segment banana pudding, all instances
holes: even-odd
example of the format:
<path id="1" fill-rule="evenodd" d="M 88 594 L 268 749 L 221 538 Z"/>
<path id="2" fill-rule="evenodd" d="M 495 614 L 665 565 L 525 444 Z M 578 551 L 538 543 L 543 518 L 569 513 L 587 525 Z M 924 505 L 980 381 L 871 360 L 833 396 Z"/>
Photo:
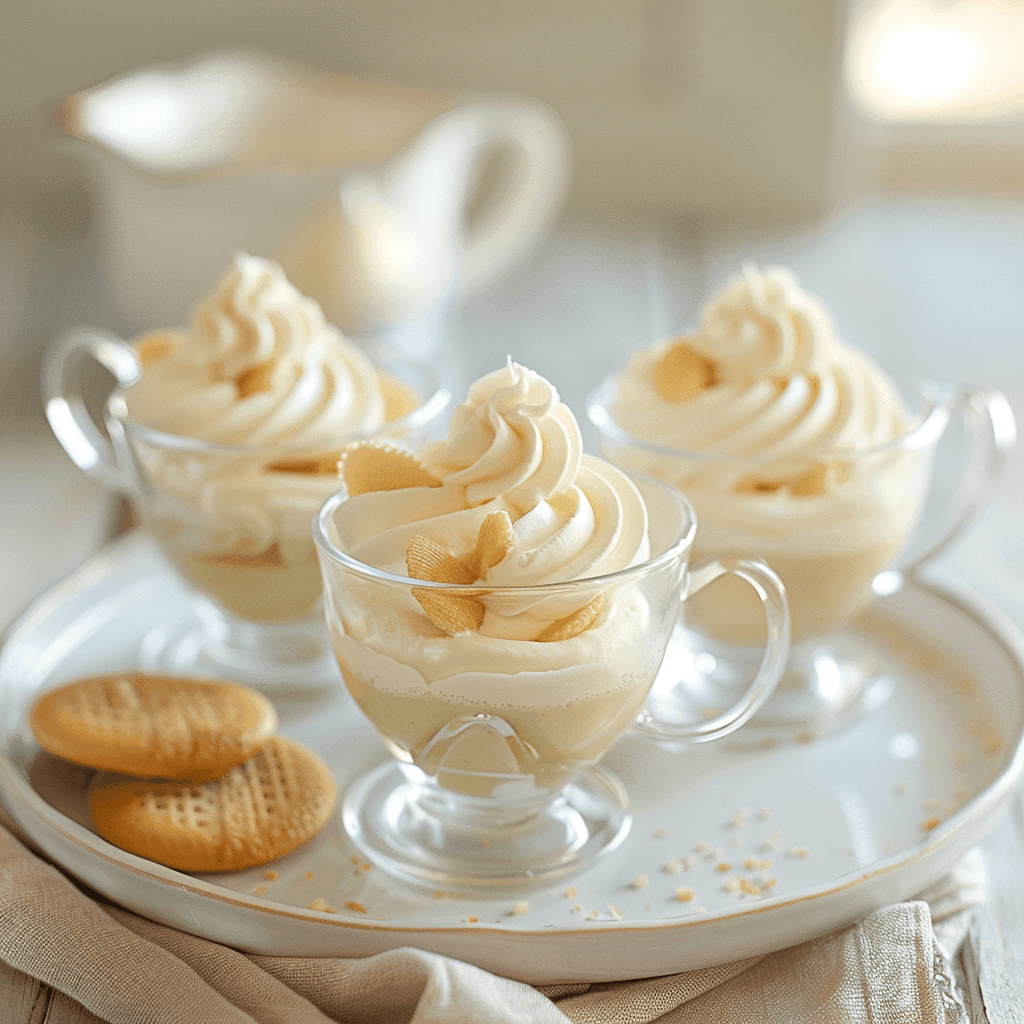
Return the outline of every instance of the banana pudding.
<path id="1" fill-rule="evenodd" d="M 591 416 L 603 432 L 603 453 L 618 465 L 656 475 L 681 489 L 696 507 L 699 524 L 694 556 L 734 552 L 764 557 L 785 581 L 795 640 L 820 635 L 849 619 L 871 597 L 871 581 L 903 546 L 916 521 L 927 485 L 931 457 L 927 446 L 902 443 L 915 424 L 894 382 L 869 356 L 842 342 L 824 303 L 801 288 L 795 276 L 785 268 L 747 266 L 705 305 L 695 331 L 634 354 L 604 402 L 591 402 Z M 756 619 L 750 613 L 749 596 L 739 586 L 729 601 L 720 592 L 687 606 L 715 637 L 735 643 L 757 643 Z"/>
<path id="2" fill-rule="evenodd" d="M 374 366 L 366 355 L 326 321 L 318 303 L 295 290 L 275 262 L 241 254 L 195 311 L 188 330 L 148 332 L 132 341 L 142 367 L 141 379 L 120 396 L 132 428 L 131 451 L 141 484 L 135 499 L 146 527 L 194 588 L 237 617 L 254 622 L 283 622 L 309 615 L 320 595 L 322 587 L 309 525 L 319 506 L 338 487 L 337 462 L 341 448 L 355 437 L 400 429 L 403 419 L 420 404 L 415 390 Z"/>
<path id="3" fill-rule="evenodd" d="M 644 490 L 608 462 L 583 453 L 578 424 L 549 381 L 512 362 L 476 382 L 452 417 L 447 440 L 410 455 L 371 443 L 357 443 L 343 454 L 340 466 L 345 491 L 326 506 L 320 520 L 327 541 L 342 557 L 322 557 L 329 628 L 342 673 L 354 698 L 398 759 L 414 763 L 453 789 L 487 796 L 518 777 L 523 791 L 555 789 L 597 759 L 639 712 L 664 653 L 686 567 L 678 548 L 692 537 L 662 490 Z M 642 574 L 628 571 L 651 563 L 651 555 L 675 554 Z"/>

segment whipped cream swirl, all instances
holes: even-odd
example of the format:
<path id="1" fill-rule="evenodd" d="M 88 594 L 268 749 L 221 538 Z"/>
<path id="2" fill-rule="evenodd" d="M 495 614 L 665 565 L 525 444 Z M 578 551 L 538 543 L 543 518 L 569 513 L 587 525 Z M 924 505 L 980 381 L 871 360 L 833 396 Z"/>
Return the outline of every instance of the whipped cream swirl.
<path id="1" fill-rule="evenodd" d="M 903 432 L 909 419 L 893 383 L 869 356 L 842 343 L 827 310 L 819 300 L 801 289 L 794 274 L 782 267 L 757 268 L 749 264 L 705 305 L 697 331 L 635 355 L 621 379 L 617 416 L 619 424 L 635 436 L 682 452 L 693 451 L 740 458 L 791 457 L 826 458 L 835 453 L 865 450 L 891 440 Z M 663 362 L 676 346 L 684 346 L 714 366 L 714 380 L 687 401 L 666 401 L 655 384 Z"/>
<path id="2" fill-rule="evenodd" d="M 378 568 L 405 575 L 405 555 L 409 542 L 417 533 L 438 542 L 459 559 L 473 551 L 483 518 L 497 509 L 507 512 L 513 524 L 514 546 L 504 559 L 484 573 L 481 582 L 498 587 L 520 587 L 571 581 L 610 573 L 645 561 L 650 555 L 646 504 L 636 487 L 623 473 L 606 462 L 582 453 L 582 440 L 576 419 L 547 380 L 509 360 L 506 366 L 474 383 L 467 399 L 453 414 L 447 440 L 420 455 L 422 463 L 442 481 L 440 487 L 416 487 L 354 495 L 339 506 L 334 519 L 335 542 L 352 556 Z M 488 609 L 480 634 L 532 640 L 550 623 L 572 612 L 595 596 L 591 590 L 581 595 L 570 590 L 558 595 L 495 593 L 481 597 Z"/>
<path id="3" fill-rule="evenodd" d="M 209 296 L 196 308 L 188 331 L 157 331 L 139 337 L 134 343 L 144 362 L 144 375 L 124 396 L 130 417 L 140 423 L 170 434 L 227 445 L 300 445 L 311 449 L 330 441 L 377 429 L 385 422 L 386 408 L 377 373 L 367 357 L 326 320 L 318 304 L 290 285 L 279 265 L 261 258 L 240 254 Z"/>
<path id="4" fill-rule="evenodd" d="M 303 561 L 316 571 L 310 523 L 315 512 L 338 486 L 335 468 L 339 450 L 357 436 L 387 430 L 391 419 L 416 405 L 415 395 L 396 379 L 377 371 L 366 355 L 326 321 L 318 304 L 291 285 L 276 262 L 239 254 L 208 297 L 199 304 L 186 331 L 153 331 L 133 340 L 144 369 L 140 381 L 122 394 L 130 419 L 161 432 L 206 443 L 195 448 L 136 438 L 135 455 L 152 486 L 147 490 L 152 517 L 170 521 L 179 533 L 188 522 L 190 531 L 177 542 L 210 556 L 231 555 L 258 557 L 277 544 L 275 556 L 288 563 Z"/>

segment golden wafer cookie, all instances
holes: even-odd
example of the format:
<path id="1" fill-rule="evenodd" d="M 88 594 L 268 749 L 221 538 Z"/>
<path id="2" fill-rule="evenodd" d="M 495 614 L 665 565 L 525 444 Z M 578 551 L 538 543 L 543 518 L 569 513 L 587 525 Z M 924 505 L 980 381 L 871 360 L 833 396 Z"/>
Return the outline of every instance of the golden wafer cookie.
<path id="1" fill-rule="evenodd" d="M 86 766 L 140 777 L 199 780 L 220 778 L 228 769 L 245 761 L 274 731 L 278 720 L 273 705 L 263 696 L 235 683 L 128 672 L 79 679 L 42 695 L 31 708 L 29 723 L 38 743 L 49 752 Z"/>
<path id="2" fill-rule="evenodd" d="M 276 736 L 266 741 L 250 759 L 228 771 L 222 779 L 203 783 L 155 782 L 102 773 L 95 777 L 88 798 L 90 815 L 97 834 L 123 850 L 183 871 L 210 872 L 240 870 L 268 862 L 298 847 L 322 829 L 333 809 L 338 791 L 328 767 L 311 751 L 295 741 Z"/>

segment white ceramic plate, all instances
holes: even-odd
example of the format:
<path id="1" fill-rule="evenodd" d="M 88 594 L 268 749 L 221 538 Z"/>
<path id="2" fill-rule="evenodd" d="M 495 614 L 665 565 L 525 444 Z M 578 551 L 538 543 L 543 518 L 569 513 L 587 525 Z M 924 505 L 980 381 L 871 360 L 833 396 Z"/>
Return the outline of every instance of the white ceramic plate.
<path id="1" fill-rule="evenodd" d="M 0 651 L 0 792 L 19 823 L 55 861 L 108 898 L 150 918 L 248 951 L 281 955 L 360 956 L 407 944 L 448 955 L 527 982 L 602 981 L 667 974 L 755 955 L 814 937 L 921 890 L 940 876 L 996 823 L 1024 769 L 1024 642 L 1000 612 L 920 582 L 884 599 L 851 631 L 892 686 L 892 697 L 871 716 L 840 735 L 798 745 L 753 751 L 716 746 L 671 749 L 628 735 L 604 759 L 630 790 L 636 822 L 623 847 L 569 883 L 520 898 L 489 899 L 406 889 L 360 861 L 336 816 L 317 838 L 266 868 L 221 875 L 191 876 L 125 853 L 94 835 L 84 807 L 89 773 L 39 751 L 26 725 L 26 710 L 39 691 L 76 675 L 143 665 L 159 636 L 187 634 L 191 615 L 185 592 L 141 533 L 113 544 L 35 604 L 11 629 Z M 343 787 L 354 774 L 385 758 L 382 744 L 341 688 L 279 706 L 282 731 L 321 752 Z M 308 909 L 318 899 L 336 912 Z"/>

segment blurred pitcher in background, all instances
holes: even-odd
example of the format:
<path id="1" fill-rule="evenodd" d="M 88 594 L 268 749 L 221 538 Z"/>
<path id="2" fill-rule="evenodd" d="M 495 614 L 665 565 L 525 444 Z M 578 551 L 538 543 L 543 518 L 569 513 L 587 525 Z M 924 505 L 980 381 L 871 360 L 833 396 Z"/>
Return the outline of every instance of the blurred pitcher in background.
<path id="1" fill-rule="evenodd" d="M 87 168 L 94 195 L 100 268 L 112 304 L 129 330 L 157 323 L 183 323 L 193 300 L 239 250 L 276 258 L 299 290 L 317 299 L 331 322 L 356 335 L 403 322 L 483 289 L 527 255 L 545 236 L 560 211 L 569 178 L 569 139 L 560 118 L 542 103 L 520 98 L 463 99 L 309 70 L 260 53 L 231 50 L 209 54 L 180 65 L 144 68 L 70 95 L 62 104 L 59 126 L 76 141 L 75 149 Z"/>

